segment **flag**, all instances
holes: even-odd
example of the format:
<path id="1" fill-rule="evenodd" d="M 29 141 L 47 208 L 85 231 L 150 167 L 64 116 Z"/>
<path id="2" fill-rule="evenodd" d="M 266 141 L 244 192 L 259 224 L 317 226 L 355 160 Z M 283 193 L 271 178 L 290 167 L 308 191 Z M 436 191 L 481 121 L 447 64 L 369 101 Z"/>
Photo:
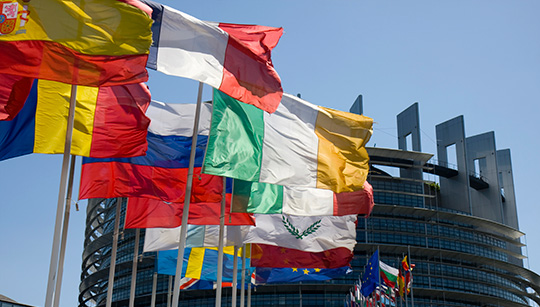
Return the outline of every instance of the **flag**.
<path id="1" fill-rule="evenodd" d="M 335 216 L 296 216 L 280 214 L 255 214 L 256 223 L 256 227 L 251 228 L 249 232 L 244 239 L 244 243 L 257 243 L 276 246 L 310 252 L 322 252 L 333 249 L 340 248 L 345 248 L 352 252 L 356 243 L 356 225 L 357 215 Z"/>
<path id="2" fill-rule="evenodd" d="M 127 205 L 124 228 L 174 228 L 180 226 L 182 221 L 183 203 L 172 203 L 154 199 L 144 198 L 129 198 Z M 188 223 L 195 225 L 220 225 L 221 204 L 218 202 L 202 202 L 198 199 L 190 203 L 189 210 Z M 255 225 L 254 219 L 251 214 L 243 213 L 230 213 L 230 194 L 227 198 L 224 221 L 226 225 Z"/>
<path id="3" fill-rule="evenodd" d="M 282 28 L 276 28 L 254 25 L 243 25 L 206 22 L 174 9 L 151 1 L 145 1 L 153 10 L 152 16 L 154 23 L 152 27 L 153 41 L 147 67 L 167 74 L 197 80 L 218 89 L 243 102 L 251 104 L 268 112 L 274 112 L 280 101 L 283 93 L 280 79 L 272 64 L 270 56 L 272 50 L 277 44 L 283 32 Z"/>
<path id="4" fill-rule="evenodd" d="M 293 268 L 293 267 L 310 268 L 335 268 L 348 266 L 353 258 L 353 252 L 347 248 L 343 247 L 339 247 L 319 252 L 309 252 L 296 249 L 264 244 L 252 244 L 252 249 L 251 266 L 256 267 Z"/>
<path id="5" fill-rule="evenodd" d="M 144 115 L 150 101 L 150 92 L 144 83 L 105 87 L 95 87 L 79 86 L 77 91 L 73 133 L 72 137 L 71 154 L 83 156 L 102 157 L 125 157 L 143 155 L 147 150 L 146 135 L 150 120 Z M 25 103 L 20 105 L 20 111 L 11 109 L 15 104 L 8 104 L 4 109 L 0 108 L 0 118 L 11 120 L 0 121 L 0 160 L 32 153 L 43 153 L 52 154 L 64 152 L 65 141 L 70 99 L 71 85 L 47 80 L 33 80 L 33 84 L 24 99 Z M 15 85 L 9 97 L 22 101 L 22 98 L 16 98 L 18 90 L 17 86 L 22 86 L 24 92 L 27 84 L 21 84 L 14 80 L 20 79 L 16 76 L 0 74 L 0 79 L 8 81 L 0 84 L 0 93 L 6 93 L 5 89 L 10 85 Z"/>
<path id="6" fill-rule="evenodd" d="M 407 292 L 406 294 L 410 293 L 410 291 L 412 287 L 412 271 L 415 265 L 413 264 L 409 265 L 407 258 L 407 256 L 405 256 L 401 263 L 402 263 L 402 267 L 405 273 L 404 280 L 404 286 Z"/>
<path id="7" fill-rule="evenodd" d="M 380 270 L 380 275 L 382 280 L 387 286 L 391 288 L 395 288 L 398 276 L 399 270 L 393 267 L 388 265 L 380 260 L 379 264 Z"/>
<path id="8" fill-rule="evenodd" d="M 146 114 L 151 120 L 147 135 L 148 149 L 146 155 L 127 159 L 83 159 L 80 188 L 79 199 L 96 198 L 132 197 L 150 198 L 170 202 L 183 203 L 187 178 L 193 132 L 193 126 L 196 104 L 168 104 L 152 101 Z M 201 108 L 201 118 L 198 131 L 191 201 L 221 203 L 222 178 L 204 174 L 200 172 L 206 146 L 211 108 L 208 104 L 203 104 Z"/>
<path id="9" fill-rule="evenodd" d="M 180 281 L 180 289 L 183 290 L 205 290 L 216 289 L 217 287 L 217 283 L 212 281 L 203 280 L 192 278 L 187 277 L 183 277 Z M 222 288 L 231 287 L 232 287 L 232 282 L 223 282 L 222 280 Z M 242 284 L 237 284 L 237 287 L 240 288 Z"/>
<path id="10" fill-rule="evenodd" d="M 180 289 L 183 290 L 203 290 L 214 289 L 215 287 L 214 283 L 211 281 L 202 280 L 193 278 L 183 277 L 180 281 Z"/>
<path id="11" fill-rule="evenodd" d="M 182 226 L 175 228 L 152 228 L 146 229 L 144 245 L 143 252 L 177 249 L 179 244 L 180 234 Z M 219 247 L 219 225 L 188 225 L 186 243 L 185 247 Z M 242 246 L 245 237 L 251 226 L 225 226 L 223 242 L 223 246 Z"/>
<path id="12" fill-rule="evenodd" d="M 262 182 L 286 186 L 295 186 L 328 189 L 337 193 L 357 191 L 362 189 L 368 173 L 368 155 L 364 146 L 372 135 L 372 119 L 364 116 L 316 106 L 289 94 L 284 94 L 276 113 L 269 114 L 249 105 L 243 104 L 219 91 L 214 90 L 212 125 L 204 165 L 204 173 L 229 177 L 247 181 Z"/>
<path id="13" fill-rule="evenodd" d="M 352 192 L 335 193 L 330 190 L 298 187 L 288 187 L 256 182 L 250 182 L 234 179 L 233 202 L 232 212 L 244 212 L 266 214 L 277 214 L 281 213 L 290 215 L 309 216 L 335 215 L 334 216 L 358 214 L 369 216 L 374 205 L 373 194 L 373 190 L 370 184 L 366 180 L 364 183 L 364 188 L 358 191 Z"/>
<path id="14" fill-rule="evenodd" d="M 259 267 L 255 268 L 256 280 L 256 284 L 288 283 L 312 281 L 323 281 L 341 277 L 352 272 L 349 266 L 329 269 L 319 268 L 271 268 Z"/>
<path id="15" fill-rule="evenodd" d="M 362 282 L 361 293 L 365 296 L 369 296 L 375 289 L 379 284 L 379 254 L 377 249 L 374 253 L 369 260 L 366 266 L 365 271 L 362 277 Z"/>
<path id="16" fill-rule="evenodd" d="M 184 264 L 182 267 L 182 277 L 192 278 L 209 281 L 217 281 L 218 253 L 218 248 L 193 247 L 184 249 Z M 157 257 L 156 270 L 158 274 L 175 275 L 178 254 L 178 250 L 170 250 L 166 251 L 159 251 Z M 235 256 L 233 246 L 224 247 L 222 282 L 232 282 L 233 276 L 233 264 Z M 250 277 L 252 269 L 249 266 L 249 257 L 246 255 L 246 277 Z M 238 248 L 237 264 L 241 264 L 242 259 L 241 254 L 242 248 Z M 237 279 L 241 281 L 242 273 L 241 266 L 239 265 Z"/>
<path id="17" fill-rule="evenodd" d="M 401 269 L 398 274 L 397 283 L 397 287 L 399 296 L 400 296 L 402 299 L 405 293 L 404 291 L 405 287 L 405 284 L 404 277 L 402 274 Z"/>
<path id="18" fill-rule="evenodd" d="M 147 60 L 152 37 L 151 29 L 152 19 L 138 7 L 119 1 L 82 0 L 76 1 L 38 0 L 40 1 L 12 0 L 0 2 L 3 15 L 0 24 L 0 73 L 11 74 L 25 77 L 43 79 L 72 84 L 91 86 L 109 86 L 147 81 L 148 75 L 145 67 Z M 133 4 L 139 1 L 131 0 Z"/>

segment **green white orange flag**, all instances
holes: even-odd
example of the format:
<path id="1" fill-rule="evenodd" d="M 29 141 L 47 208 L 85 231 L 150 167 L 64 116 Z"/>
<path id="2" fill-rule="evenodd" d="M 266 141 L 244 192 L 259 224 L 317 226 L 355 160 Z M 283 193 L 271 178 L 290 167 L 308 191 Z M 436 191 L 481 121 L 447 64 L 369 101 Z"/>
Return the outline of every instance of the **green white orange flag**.
<path id="1" fill-rule="evenodd" d="M 269 114 L 252 106 L 244 104 L 216 90 L 214 90 L 213 114 L 211 128 L 204 165 L 204 173 L 234 178 L 248 181 L 270 183 L 284 186 L 326 189 L 339 193 L 357 191 L 362 189 L 367 176 L 369 158 L 364 146 L 371 137 L 373 120 L 364 116 L 317 106 L 294 96 L 285 93 L 276 112 Z"/>

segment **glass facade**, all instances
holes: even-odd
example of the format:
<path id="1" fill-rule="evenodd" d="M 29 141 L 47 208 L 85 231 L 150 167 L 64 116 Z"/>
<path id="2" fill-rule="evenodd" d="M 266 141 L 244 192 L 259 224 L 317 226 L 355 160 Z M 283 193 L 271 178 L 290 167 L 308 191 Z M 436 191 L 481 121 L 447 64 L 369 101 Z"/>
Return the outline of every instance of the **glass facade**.
<path id="1" fill-rule="evenodd" d="M 520 266 L 522 255 L 515 252 L 521 245 L 518 236 L 508 234 L 517 230 L 496 222 L 476 217 L 468 213 L 446 208 L 438 186 L 434 181 L 393 177 L 377 170 L 376 159 L 372 159 L 371 172 L 368 178 L 374 189 L 375 208 L 369 218 L 359 217 L 357 227 L 357 243 L 352 264 L 353 273 L 330 281 L 259 286 L 251 292 L 251 306 L 343 306 L 345 297 L 351 287 L 363 272 L 368 259 L 378 248 L 383 262 L 398 268 L 405 254 L 415 264 L 413 289 L 407 303 L 418 307 L 469 306 L 530 306 L 527 288 L 539 287 L 533 283 L 540 276 Z M 89 202 L 80 299 L 80 306 L 104 306 L 107 285 L 116 199 L 104 200 L 93 200 Z M 134 243 L 134 230 L 124 230 L 120 235 L 113 300 L 113 306 L 128 306 Z M 138 268 L 135 306 L 150 306 L 154 261 L 153 253 L 146 253 L 138 260 Z M 181 291 L 180 306 L 215 306 L 215 292 L 211 290 Z M 156 306 L 167 306 L 167 295 L 170 284 L 169 277 L 160 275 L 157 280 L 157 295 Z M 222 306 L 231 306 L 231 289 L 226 287 L 223 291 Z M 144 235 L 142 230 L 139 249 L 142 250 Z M 393 164 L 385 162 L 385 168 Z M 404 166 L 396 163 L 396 168 Z"/>

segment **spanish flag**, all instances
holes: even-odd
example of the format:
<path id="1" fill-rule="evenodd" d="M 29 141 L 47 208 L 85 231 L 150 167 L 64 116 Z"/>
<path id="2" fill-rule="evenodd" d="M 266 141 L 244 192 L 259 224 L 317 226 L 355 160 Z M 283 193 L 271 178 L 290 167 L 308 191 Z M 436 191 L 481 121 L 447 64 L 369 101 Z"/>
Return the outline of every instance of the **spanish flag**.
<path id="1" fill-rule="evenodd" d="M 0 73 L 56 81 L 71 84 L 91 86 L 109 86 L 147 81 L 148 77 L 145 67 L 152 38 L 151 27 L 152 21 L 148 14 L 140 8 L 139 1 L 133 0 L 128 4 L 121 1 L 109 0 L 32 0 L 0 1 L 0 8 L 3 13 L 0 22 Z"/>

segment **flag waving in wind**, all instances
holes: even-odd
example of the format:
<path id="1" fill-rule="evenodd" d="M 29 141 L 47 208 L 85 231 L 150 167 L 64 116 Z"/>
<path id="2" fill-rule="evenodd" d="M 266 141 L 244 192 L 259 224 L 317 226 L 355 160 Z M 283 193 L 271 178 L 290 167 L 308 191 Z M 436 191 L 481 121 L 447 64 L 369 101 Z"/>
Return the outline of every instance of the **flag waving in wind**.
<path id="1" fill-rule="evenodd" d="M 145 82 L 149 78 L 145 66 L 147 60 L 152 37 L 151 28 L 152 19 L 138 7 L 119 1 L 84 0 L 74 1 L 43 0 L 35 1 L 1 1 L 2 18 L 0 22 L 0 73 L 16 75 L 28 78 L 35 78 L 88 86 L 110 86 L 124 84 Z M 136 3 L 139 1 L 133 0 L 129 3 Z"/>
<path id="2" fill-rule="evenodd" d="M 150 92 L 144 83 L 103 87 L 95 87 L 79 86 L 77 92 L 71 150 L 71 154 L 89 157 L 127 157 L 144 155 L 147 149 L 147 131 L 150 119 L 144 115 L 150 103 Z M 16 104 L 10 104 L 5 111 L 0 106 L 0 161 L 10 158 L 32 153 L 41 153 L 50 154 L 63 153 L 64 149 L 71 85 L 53 81 L 35 79 L 27 97 L 22 98 L 21 110 L 9 109 Z M 0 75 L 0 92 L 15 99 L 19 84 L 9 83 L 17 76 Z"/>
<path id="3" fill-rule="evenodd" d="M 364 116 L 320 107 L 285 93 L 276 113 L 269 114 L 251 106 L 242 103 L 215 89 L 214 94 L 212 123 L 204 165 L 204 173 L 234 178 L 248 181 L 261 182 L 286 186 L 327 189 L 337 193 L 357 191 L 362 189 L 368 173 L 368 155 L 364 146 L 371 137 L 373 119 Z"/>
<path id="4" fill-rule="evenodd" d="M 254 25 L 245 25 L 216 23 L 203 21 L 167 6 L 144 0 L 153 10 L 152 17 L 155 21 L 152 27 L 153 37 L 153 45 L 151 49 L 147 67 L 170 75 L 194 79 L 212 86 L 245 103 L 251 104 L 268 112 L 274 112 L 280 102 L 283 92 L 280 79 L 272 64 L 270 56 L 272 50 L 277 44 L 283 32 L 282 28 L 276 28 Z"/>

